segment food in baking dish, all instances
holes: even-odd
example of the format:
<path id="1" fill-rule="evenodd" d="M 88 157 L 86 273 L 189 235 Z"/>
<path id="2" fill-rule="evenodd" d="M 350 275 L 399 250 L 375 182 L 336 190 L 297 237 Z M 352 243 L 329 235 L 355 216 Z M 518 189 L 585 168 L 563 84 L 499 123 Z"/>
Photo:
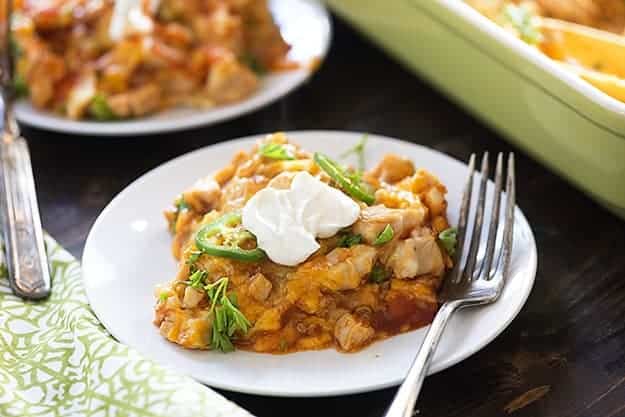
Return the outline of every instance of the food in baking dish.
<path id="1" fill-rule="evenodd" d="M 333 347 L 344 352 L 356 351 L 375 341 L 421 327 L 431 322 L 438 308 L 437 292 L 445 272 L 451 267 L 455 238 L 446 216 L 446 188 L 436 177 L 400 156 L 386 154 L 375 168 L 365 171 L 348 167 L 321 153 L 310 153 L 289 142 L 284 133 L 268 135 L 248 151 L 239 151 L 224 168 L 198 181 L 175 199 L 174 206 L 165 212 L 173 238 L 172 248 L 174 257 L 179 260 L 179 270 L 172 282 L 157 286 L 154 322 L 164 337 L 187 348 L 229 351 L 238 348 L 259 352 L 281 353 Z M 362 153 L 364 142 L 353 150 Z"/>
<path id="2" fill-rule="evenodd" d="M 560 65 L 614 98 L 625 102 L 625 2 L 620 0 L 525 0 L 520 2 L 505 0 L 466 0 L 476 9 L 528 43 L 536 47 Z"/>
<path id="3" fill-rule="evenodd" d="M 74 119 L 108 120 L 138 117 L 176 106 L 209 107 L 243 100 L 258 89 L 260 74 L 268 71 L 292 68 L 286 57 L 289 49 L 272 18 L 266 0 L 184 0 L 18 0 L 12 25 L 16 68 L 15 89 L 19 94 L 27 96 L 36 108 L 50 110 Z"/>

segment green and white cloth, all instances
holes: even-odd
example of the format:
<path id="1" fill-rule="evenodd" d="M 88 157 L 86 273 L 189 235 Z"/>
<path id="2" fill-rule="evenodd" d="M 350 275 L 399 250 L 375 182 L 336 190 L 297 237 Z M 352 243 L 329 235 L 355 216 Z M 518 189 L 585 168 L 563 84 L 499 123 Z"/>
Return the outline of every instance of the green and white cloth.
<path id="1" fill-rule="evenodd" d="M 11 294 L 6 275 L 6 268 L 1 268 L 0 275 L 0 417 L 80 417 L 84 416 L 119 417 L 251 416 L 247 412 L 208 388 L 144 358 L 134 350 L 113 340 L 91 311 L 82 285 L 80 265 L 76 259 L 51 239 L 47 237 L 46 242 L 53 282 L 51 298 L 40 302 L 27 302 Z"/>

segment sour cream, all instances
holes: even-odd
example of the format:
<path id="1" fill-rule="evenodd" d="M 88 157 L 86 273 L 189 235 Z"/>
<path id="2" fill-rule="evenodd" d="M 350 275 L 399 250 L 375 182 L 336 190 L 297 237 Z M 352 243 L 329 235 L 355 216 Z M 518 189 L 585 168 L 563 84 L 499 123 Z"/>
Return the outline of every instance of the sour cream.
<path id="1" fill-rule="evenodd" d="M 284 265 L 293 266 L 303 262 L 321 247 L 315 238 L 327 238 L 333 236 L 341 229 L 351 225 L 359 218 L 360 206 L 341 191 L 322 182 L 306 172 L 299 172 L 293 179 L 289 189 L 279 189 L 268 187 L 255 194 L 246 204 L 242 211 L 242 225 L 256 236 L 258 247 L 264 250 L 273 262 Z"/>
<path id="2" fill-rule="evenodd" d="M 109 37 L 114 41 L 119 41 L 125 36 L 132 33 L 147 34 L 153 32 L 153 23 L 150 17 L 145 15 L 142 8 L 142 0 L 116 0 L 109 26 Z M 149 5 L 151 12 L 155 12 L 158 8 L 158 1 L 152 0 Z"/>

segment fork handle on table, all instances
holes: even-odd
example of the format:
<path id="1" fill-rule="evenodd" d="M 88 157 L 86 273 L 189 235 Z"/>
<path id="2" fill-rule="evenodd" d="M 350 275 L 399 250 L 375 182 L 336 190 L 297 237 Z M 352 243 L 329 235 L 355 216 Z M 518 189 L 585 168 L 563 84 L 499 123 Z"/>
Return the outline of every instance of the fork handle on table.
<path id="1" fill-rule="evenodd" d="M 453 312 L 459 307 L 458 303 L 451 301 L 443 304 L 439 310 L 430 326 L 404 381 L 395 396 L 394 399 L 384 417 L 411 417 L 413 414 L 413 410 L 424 380 L 427 374 L 432 358 L 446 326 Z"/>
<path id="2" fill-rule="evenodd" d="M 42 299 L 50 294 L 50 277 L 45 250 L 33 176 L 28 148 L 26 142 L 22 137 L 10 133 L 8 129 L 0 140 L 0 189 L 3 193 L 0 199 L 0 204 L 2 215 L 2 222 L 6 251 L 6 259 L 8 268 L 10 285 L 15 293 L 22 298 L 35 299 Z"/>

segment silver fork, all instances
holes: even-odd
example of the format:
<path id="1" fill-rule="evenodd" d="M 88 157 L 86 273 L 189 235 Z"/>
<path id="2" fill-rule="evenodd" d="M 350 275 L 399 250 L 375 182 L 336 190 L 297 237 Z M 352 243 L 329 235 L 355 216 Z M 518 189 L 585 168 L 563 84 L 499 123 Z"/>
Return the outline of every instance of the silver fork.
<path id="1" fill-rule="evenodd" d="M 481 243 L 482 228 L 485 216 L 486 191 L 489 173 L 489 161 L 487 151 L 482 158 L 479 194 L 475 211 L 472 234 L 467 237 L 468 221 L 471 202 L 476 156 L 472 153 L 469 164 L 469 173 L 462 199 L 457 235 L 458 242 L 454 258 L 454 268 L 445 278 L 440 297 L 443 303 L 428 331 L 416 357 L 387 412 L 385 417 L 408 417 L 412 415 L 414 406 L 435 351 L 444 330 L 452 314 L 460 308 L 483 305 L 495 302 L 501 294 L 509 272 L 512 248 L 515 205 L 515 182 L 514 155 L 510 154 L 507 161 L 506 202 L 504 219 L 500 221 L 500 204 L 503 197 L 503 156 L 500 152 L 497 159 L 492 209 L 490 215 L 486 244 Z M 470 240 L 465 262 L 462 263 L 466 239 Z"/>

